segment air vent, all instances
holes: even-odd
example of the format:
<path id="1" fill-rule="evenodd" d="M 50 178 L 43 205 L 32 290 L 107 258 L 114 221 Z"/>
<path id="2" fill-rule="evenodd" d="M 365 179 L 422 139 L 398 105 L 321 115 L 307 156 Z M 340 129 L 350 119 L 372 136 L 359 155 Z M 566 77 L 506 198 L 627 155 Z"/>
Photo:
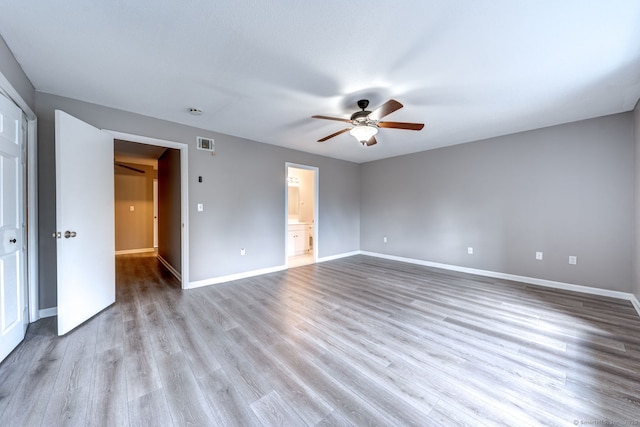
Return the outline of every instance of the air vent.
<path id="1" fill-rule="evenodd" d="M 213 153 L 215 150 L 214 139 L 202 137 L 197 137 L 197 148 L 200 150 L 208 151 Z"/>

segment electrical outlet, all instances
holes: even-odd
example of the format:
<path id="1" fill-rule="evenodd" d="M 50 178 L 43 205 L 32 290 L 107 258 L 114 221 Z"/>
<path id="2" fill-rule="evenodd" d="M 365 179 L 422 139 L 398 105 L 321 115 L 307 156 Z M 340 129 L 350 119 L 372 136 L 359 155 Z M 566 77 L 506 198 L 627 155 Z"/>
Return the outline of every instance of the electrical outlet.
<path id="1" fill-rule="evenodd" d="M 473 247 L 468 247 L 467 249 L 467 253 L 471 255 L 472 253 L 473 255 Z"/>
<path id="2" fill-rule="evenodd" d="M 543 252 L 536 252 L 535 258 L 537 259 L 535 260 L 543 260 Z"/>
<path id="3" fill-rule="evenodd" d="M 135 209 L 134 205 L 130 205 L 129 209 L 130 211 L 134 211 Z"/>
<path id="4" fill-rule="evenodd" d="M 569 256 L 569 264 L 574 265 L 578 264 L 577 263 L 577 256 Z"/>
<path id="5" fill-rule="evenodd" d="M 386 236 L 383 237 L 383 242 L 386 243 L 388 242 L 388 240 Z"/>
<path id="6" fill-rule="evenodd" d="M 241 248 L 240 250 L 240 254 L 241 256 L 245 256 L 246 255 L 246 251 L 245 248 Z"/>

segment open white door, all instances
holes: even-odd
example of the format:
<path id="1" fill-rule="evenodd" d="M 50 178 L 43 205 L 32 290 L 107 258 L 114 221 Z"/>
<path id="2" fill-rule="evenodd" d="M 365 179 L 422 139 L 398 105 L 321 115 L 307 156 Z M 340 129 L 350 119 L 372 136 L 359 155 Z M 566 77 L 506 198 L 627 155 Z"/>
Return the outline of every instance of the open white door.
<path id="1" fill-rule="evenodd" d="M 57 109 L 55 115 L 57 260 L 57 300 L 58 334 L 63 335 L 115 302 L 114 207 L 113 138 L 108 134 Z"/>
<path id="2" fill-rule="evenodd" d="M 25 221 L 24 210 L 26 193 L 24 185 L 25 157 L 22 121 L 22 111 L 6 97 L 0 95 L 0 255 L 0 362 L 23 340 L 28 325 L 25 274 Z"/>

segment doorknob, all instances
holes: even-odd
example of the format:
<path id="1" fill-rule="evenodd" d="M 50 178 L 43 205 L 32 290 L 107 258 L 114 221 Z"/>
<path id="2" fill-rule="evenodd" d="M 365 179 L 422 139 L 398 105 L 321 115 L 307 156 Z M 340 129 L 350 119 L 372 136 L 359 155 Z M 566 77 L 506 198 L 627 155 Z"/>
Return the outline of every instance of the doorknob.
<path id="1" fill-rule="evenodd" d="M 70 231 L 66 230 L 64 234 L 64 237 L 68 239 L 69 238 L 77 237 L 75 236 L 77 235 L 75 231 Z"/>
<path id="2" fill-rule="evenodd" d="M 16 238 L 12 238 L 14 239 L 10 239 L 9 242 L 13 244 L 15 244 L 17 242 Z"/>

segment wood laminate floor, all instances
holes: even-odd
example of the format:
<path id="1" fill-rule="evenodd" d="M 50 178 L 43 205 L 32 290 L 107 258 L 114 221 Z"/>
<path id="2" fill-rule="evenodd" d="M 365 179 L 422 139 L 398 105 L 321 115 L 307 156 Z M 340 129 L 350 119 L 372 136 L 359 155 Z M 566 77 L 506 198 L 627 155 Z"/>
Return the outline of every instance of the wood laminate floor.
<path id="1" fill-rule="evenodd" d="M 117 256 L 117 303 L 66 336 L 56 337 L 54 317 L 31 324 L 25 340 L 0 366 L 0 426 L 164 426 L 259 425 L 322 426 L 375 425 L 385 426 L 502 425 L 605 425 L 608 421 L 640 426 L 640 318 L 629 302 L 462 274 L 362 256 L 357 256 L 184 292 L 152 255 Z"/>
<path id="2" fill-rule="evenodd" d="M 301 255 L 287 257 L 287 267 L 290 268 L 299 267 L 305 265 L 314 264 L 314 257 L 312 252 Z"/>

